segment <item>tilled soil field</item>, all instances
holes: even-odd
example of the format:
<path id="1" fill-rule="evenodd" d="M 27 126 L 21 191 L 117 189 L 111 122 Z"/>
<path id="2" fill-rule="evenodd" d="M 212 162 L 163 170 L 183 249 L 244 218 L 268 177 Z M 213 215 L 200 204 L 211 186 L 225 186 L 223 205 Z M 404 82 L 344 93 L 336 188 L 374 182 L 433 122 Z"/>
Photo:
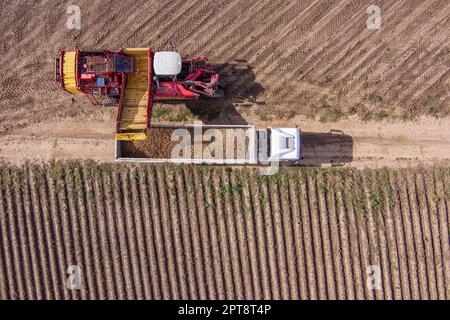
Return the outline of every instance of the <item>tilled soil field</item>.
<path id="1" fill-rule="evenodd" d="M 233 108 L 244 118 L 254 114 L 267 123 L 272 119 L 284 118 L 289 119 L 297 114 L 319 115 L 324 120 L 331 120 L 343 114 L 358 114 L 364 118 L 376 117 L 383 118 L 396 114 L 410 120 L 418 114 L 444 115 L 449 113 L 450 62 L 449 58 L 450 2 L 441 0 L 350 0 L 346 1 L 318 0 L 289 1 L 281 0 L 249 1 L 245 0 L 219 1 L 180 0 L 168 1 L 127 0 L 121 1 L 76 1 L 81 10 L 81 30 L 69 30 L 66 26 L 68 15 L 66 11 L 72 1 L 0 1 L 0 62 L 3 76 L 0 80 L 0 133 L 48 119 L 58 119 L 90 114 L 97 118 L 102 114 L 116 111 L 92 106 L 83 97 L 75 98 L 59 90 L 53 82 L 53 60 L 59 49 L 94 48 L 152 47 L 159 50 L 168 48 L 172 39 L 179 51 L 191 55 L 205 55 L 221 69 L 226 87 L 226 100 L 219 102 L 213 101 L 199 107 L 193 104 L 192 111 L 198 115 L 215 106 L 214 114 L 206 113 L 210 121 L 229 122 L 237 121 L 238 116 L 231 116 Z M 374 4 L 381 8 L 382 20 L 381 30 L 369 30 L 366 24 L 368 18 L 367 7 Z"/>
<path id="2" fill-rule="evenodd" d="M 260 176 L 256 169 L 228 169 L 203 166 L 132 166 L 80 164 L 74 162 L 47 166 L 1 167 L 0 175 L 0 298 L 39 299 L 180 299 L 450 299 L 449 209 L 450 203 L 450 172 L 448 168 L 420 168 L 412 170 L 286 169 L 271 177 Z M 65 284 L 69 265 L 79 265 L 81 273 L 81 290 L 68 290 Z M 370 265 L 379 268 L 381 290 L 371 290 L 367 284 L 371 279 L 367 269 Z"/>

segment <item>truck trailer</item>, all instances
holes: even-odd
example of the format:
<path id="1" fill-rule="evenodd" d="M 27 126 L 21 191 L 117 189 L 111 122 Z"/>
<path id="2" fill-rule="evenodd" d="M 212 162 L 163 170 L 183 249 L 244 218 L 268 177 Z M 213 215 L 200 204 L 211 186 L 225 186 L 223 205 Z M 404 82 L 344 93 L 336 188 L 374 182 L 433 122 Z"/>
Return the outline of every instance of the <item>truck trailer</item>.
<path id="1" fill-rule="evenodd" d="M 257 129 L 251 125 L 184 125 L 180 126 L 168 125 L 154 125 L 147 130 L 148 139 L 140 141 L 127 141 L 115 139 L 115 160 L 125 162 L 164 163 L 205 164 L 248 165 L 268 164 L 272 162 L 277 162 L 283 164 L 296 164 L 302 159 L 301 148 L 301 132 L 299 128 L 275 128 Z"/>

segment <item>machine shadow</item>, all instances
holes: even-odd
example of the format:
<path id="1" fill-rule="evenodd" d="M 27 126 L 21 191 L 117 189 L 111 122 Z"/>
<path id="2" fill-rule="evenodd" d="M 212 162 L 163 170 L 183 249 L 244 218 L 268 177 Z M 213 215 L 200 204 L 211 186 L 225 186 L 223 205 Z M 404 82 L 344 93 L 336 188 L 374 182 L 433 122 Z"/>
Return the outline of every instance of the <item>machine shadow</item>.
<path id="1" fill-rule="evenodd" d="M 219 73 L 220 84 L 223 91 L 224 89 L 224 97 L 212 99 L 202 97 L 196 101 L 188 101 L 186 104 L 190 111 L 200 119 L 204 124 L 243 125 L 249 124 L 236 109 L 236 104 L 246 105 L 251 105 L 256 102 L 256 97 L 263 91 L 263 87 L 257 82 L 254 73 L 252 69 L 245 60 L 236 60 L 235 63 L 216 64 L 212 67 Z"/>
<path id="2" fill-rule="evenodd" d="M 300 163 L 300 165 L 311 166 L 319 166 L 325 164 L 330 164 L 333 166 L 342 166 L 353 161 L 353 138 L 340 130 L 330 130 L 329 133 L 302 132 L 302 152 L 303 158 Z"/>

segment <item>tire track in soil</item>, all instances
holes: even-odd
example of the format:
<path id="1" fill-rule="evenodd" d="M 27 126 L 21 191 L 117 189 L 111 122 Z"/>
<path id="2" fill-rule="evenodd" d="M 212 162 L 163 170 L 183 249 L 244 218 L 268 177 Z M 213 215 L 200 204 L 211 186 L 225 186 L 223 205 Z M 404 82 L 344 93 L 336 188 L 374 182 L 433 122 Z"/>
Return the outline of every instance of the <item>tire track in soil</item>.
<path id="1" fill-rule="evenodd" d="M 435 269 L 436 259 L 434 255 L 434 243 L 431 228 L 431 210 L 429 210 L 426 195 L 425 187 L 421 184 L 423 181 L 421 169 L 418 169 L 415 173 L 413 181 L 414 190 L 416 191 L 416 196 L 417 208 L 421 224 L 423 242 L 424 246 L 428 284 L 429 299 L 435 300 L 438 299 L 437 277 L 437 273 Z"/>
<path id="2" fill-rule="evenodd" d="M 178 236 L 172 228 L 172 218 L 174 208 L 170 204 L 169 200 L 170 196 L 170 192 L 168 180 L 166 174 L 166 165 L 156 167 L 156 177 L 159 199 L 162 205 L 158 214 L 160 217 L 161 228 L 163 237 L 163 246 L 168 265 L 168 280 L 170 284 L 170 296 L 166 299 L 177 299 L 188 295 L 185 280 L 185 274 L 180 275 L 175 266 L 180 267 L 179 263 L 177 263 L 181 257 L 176 257 L 177 247 Z"/>
<path id="3" fill-rule="evenodd" d="M 133 285 L 135 293 L 135 299 L 142 300 L 144 297 L 143 287 L 142 266 L 139 257 L 139 245 L 137 241 L 136 230 L 133 220 L 135 219 L 136 213 L 133 208 L 135 204 L 130 202 L 136 200 L 132 193 L 132 183 L 130 183 L 130 177 L 133 169 L 129 168 L 124 168 L 120 174 L 120 182 L 121 194 L 124 210 L 124 228 L 126 244 L 128 250 L 131 267 L 131 275 L 133 279 Z"/>
<path id="4" fill-rule="evenodd" d="M 208 230 L 208 236 L 210 240 L 210 255 L 212 260 L 213 274 L 215 275 L 214 280 L 215 285 L 213 291 L 216 298 L 222 300 L 227 298 L 227 290 L 225 280 L 225 275 L 223 261 L 221 258 L 219 232 L 216 222 L 215 224 L 217 214 L 214 199 L 212 195 L 213 193 L 213 182 L 211 176 L 212 168 L 206 166 L 201 168 L 201 172 L 195 169 L 195 173 L 197 186 L 201 186 L 201 193 L 203 194 L 205 213 L 205 220 L 204 222 L 205 226 Z"/>
<path id="5" fill-rule="evenodd" d="M 313 238 L 311 220 L 311 214 L 310 198 L 308 182 L 308 168 L 301 172 L 302 182 L 299 199 L 301 215 L 302 236 L 305 250 L 306 264 L 306 272 L 308 276 L 307 282 L 308 284 L 308 289 L 309 299 L 315 300 L 319 300 L 319 275 L 318 270 L 316 267 L 316 254 L 314 248 L 315 242 Z"/>
<path id="6" fill-rule="evenodd" d="M 341 263 L 343 270 L 344 280 L 346 291 L 345 299 L 352 300 L 356 300 L 355 281 L 352 270 L 352 259 L 353 255 L 350 241 L 348 212 L 350 210 L 347 206 L 348 198 L 343 190 L 344 180 L 342 173 L 338 173 L 335 178 L 336 188 L 334 195 L 337 206 L 335 205 L 337 229 L 339 241 L 339 247 L 341 251 L 342 260 Z"/>
<path id="7" fill-rule="evenodd" d="M 261 286 L 262 288 L 261 299 L 273 299 L 272 290 L 271 291 L 270 272 L 268 258 L 268 253 L 267 242 L 264 230 L 263 210 L 261 202 L 263 202 L 264 198 L 261 194 L 258 180 L 259 176 L 253 171 L 249 178 L 250 188 L 249 186 L 249 191 L 254 211 L 255 223 L 253 229 L 256 239 L 257 250 L 259 259 L 258 261 Z"/>
<path id="8" fill-rule="evenodd" d="M 143 270 L 144 277 L 148 277 L 144 281 L 148 281 L 148 285 L 143 284 L 150 287 L 146 291 L 146 299 L 150 299 L 161 300 L 162 292 L 160 273 L 158 270 L 158 262 L 156 244 L 157 240 L 153 231 L 152 212 L 151 208 L 158 206 L 154 201 L 149 190 L 150 186 L 150 183 L 148 179 L 147 172 L 154 169 L 146 164 L 146 166 L 137 168 L 139 179 L 137 190 L 134 192 L 139 192 L 141 201 L 141 206 L 142 210 L 141 221 L 136 223 L 142 223 L 143 228 L 142 233 L 144 244 L 146 250 L 140 254 L 147 254 L 147 259 L 144 258 L 149 276 L 146 276 Z"/>
<path id="9" fill-rule="evenodd" d="M 155 249 L 158 268 L 158 272 L 160 275 L 161 299 L 171 299 L 172 293 L 172 287 L 174 284 L 170 281 L 170 277 L 172 270 L 168 271 L 170 267 L 169 260 L 165 251 L 165 243 L 170 241 L 164 231 L 161 219 L 161 212 L 168 209 L 166 209 L 167 204 L 161 201 L 162 193 L 161 195 L 162 190 L 159 183 L 158 178 L 159 174 L 157 165 L 151 169 L 153 170 L 147 172 L 147 180 L 149 184 L 150 198 L 152 203 L 154 204 L 151 208 L 151 219 L 152 231 L 155 242 Z"/>
<path id="10" fill-rule="evenodd" d="M 116 223 L 119 246 L 121 262 L 121 266 L 124 276 L 124 287 L 126 295 L 126 299 L 136 299 L 136 293 L 135 289 L 133 268 L 131 264 L 130 251 L 126 237 L 126 226 L 124 226 L 124 222 L 126 213 L 123 202 L 123 196 L 121 184 L 121 173 L 113 170 L 111 180 L 114 192 L 114 210 L 113 210 L 115 218 L 114 220 Z M 128 170 L 122 167 L 120 170 Z"/>
<path id="11" fill-rule="evenodd" d="M 334 269 L 333 264 L 338 258 L 338 254 L 334 252 L 331 243 L 329 222 L 327 216 L 331 215 L 331 209 L 326 197 L 328 192 L 329 185 L 324 180 L 323 173 L 319 171 L 313 187 L 316 191 L 316 195 L 318 210 L 318 220 L 319 226 L 318 230 L 321 235 L 323 258 L 324 268 L 325 272 L 326 288 L 327 295 L 325 299 L 336 300 L 339 294 L 336 285 L 336 280 L 335 276 L 338 271 Z"/>
<path id="12" fill-rule="evenodd" d="M 188 297 L 195 296 L 195 277 L 192 271 L 192 255 L 190 251 L 189 244 L 187 243 L 189 235 L 186 231 L 185 221 L 183 221 L 183 216 L 184 212 L 181 212 L 180 198 L 178 198 L 177 191 L 176 180 L 174 176 L 174 172 L 168 172 L 168 168 L 165 164 L 164 169 L 164 180 L 166 184 L 165 189 L 167 192 L 168 209 L 167 223 L 174 237 L 173 250 L 174 258 L 177 262 L 176 274 L 180 288 L 179 296 L 188 299 Z"/>
<path id="13" fill-rule="evenodd" d="M 324 257 L 324 252 L 321 232 L 320 231 L 320 222 L 318 218 L 320 214 L 318 202 L 318 192 L 315 184 L 312 180 L 311 171 L 306 171 L 306 180 L 308 199 L 309 213 L 309 217 L 311 225 L 312 243 L 314 254 L 314 261 L 317 278 L 316 277 L 318 292 L 318 300 L 326 300 L 329 296 L 327 282 L 327 276 Z"/>
<path id="14" fill-rule="evenodd" d="M 341 241 L 339 233 L 339 224 L 338 215 L 339 211 L 338 207 L 342 198 L 338 198 L 336 191 L 338 187 L 337 182 L 337 177 L 335 173 L 332 173 L 332 175 L 323 177 L 324 180 L 327 187 L 327 191 L 324 196 L 325 202 L 324 200 L 325 217 L 329 215 L 328 224 L 328 229 L 331 236 L 329 240 L 331 244 L 330 248 L 332 263 L 330 266 L 332 268 L 334 276 L 335 293 L 335 299 L 342 300 L 347 298 L 346 294 L 349 290 L 346 286 L 343 264 L 343 251 L 341 247 Z"/>
<path id="15" fill-rule="evenodd" d="M 356 299 L 361 300 L 367 298 L 365 290 L 366 285 L 364 275 L 365 270 L 363 270 L 363 247 L 360 239 L 359 222 L 356 214 L 355 199 L 356 192 L 350 193 L 347 191 L 345 194 L 347 212 L 348 230 L 350 242 L 350 249 L 352 253 L 352 268 L 354 276 Z M 357 190 L 354 181 L 354 172 L 350 171 L 344 179 L 344 182 L 347 190 Z"/>
<path id="16" fill-rule="evenodd" d="M 227 171 L 229 186 L 229 190 L 231 190 L 232 204 L 233 215 L 232 219 L 234 223 L 234 228 L 238 245 L 238 249 L 240 260 L 240 266 L 242 279 L 243 293 L 243 299 L 250 300 L 254 299 L 254 292 L 252 280 L 252 271 L 251 267 L 252 261 L 250 258 L 249 245 L 249 240 L 246 233 L 246 224 L 250 218 L 250 216 L 246 211 L 247 209 L 243 195 L 243 190 L 245 183 L 240 176 L 240 171 L 238 169 L 231 171 L 232 170 Z"/>
<path id="17" fill-rule="evenodd" d="M 211 264 L 205 258 L 208 254 L 208 248 L 203 245 L 206 243 L 203 239 L 207 238 L 207 230 L 204 229 L 199 221 L 204 221 L 203 218 L 204 214 L 203 206 L 199 205 L 196 199 L 195 181 L 193 172 L 194 168 L 190 166 L 182 169 L 183 171 L 180 180 L 182 188 L 179 190 L 184 190 L 184 196 L 187 207 L 187 218 L 189 222 L 189 230 L 192 240 L 191 245 L 194 251 L 194 268 L 197 282 L 196 285 L 198 292 L 198 298 L 201 300 L 208 299 L 212 299 L 211 295 L 208 289 L 212 284 Z M 199 194 L 199 198 L 204 198 Z"/>
<path id="18" fill-rule="evenodd" d="M 184 183 L 183 170 L 180 166 L 175 166 L 171 174 L 167 174 L 167 178 L 171 187 L 173 198 L 168 200 L 176 207 L 177 217 L 179 219 L 179 223 L 174 223 L 174 230 L 179 225 L 181 230 L 179 230 L 181 247 L 177 243 L 176 248 L 182 252 L 177 253 L 183 257 L 184 257 L 184 268 L 179 269 L 179 274 L 186 274 L 186 282 L 187 296 L 191 299 L 199 299 L 200 294 L 200 282 L 204 282 L 198 278 L 199 275 L 196 271 L 197 258 L 196 253 L 194 250 L 191 228 L 191 218 L 189 212 L 188 204 L 186 200 L 186 196 L 187 190 Z"/>
<path id="19" fill-rule="evenodd" d="M 444 264 L 443 252 L 440 240 L 439 231 L 439 199 L 436 199 L 437 197 L 435 181 L 432 173 L 428 172 L 424 169 L 420 174 L 418 180 L 419 190 L 424 193 L 426 210 L 429 214 L 429 220 L 434 251 L 434 258 L 436 277 L 436 291 L 439 299 L 446 299 L 445 284 L 445 276 L 443 264 Z"/>

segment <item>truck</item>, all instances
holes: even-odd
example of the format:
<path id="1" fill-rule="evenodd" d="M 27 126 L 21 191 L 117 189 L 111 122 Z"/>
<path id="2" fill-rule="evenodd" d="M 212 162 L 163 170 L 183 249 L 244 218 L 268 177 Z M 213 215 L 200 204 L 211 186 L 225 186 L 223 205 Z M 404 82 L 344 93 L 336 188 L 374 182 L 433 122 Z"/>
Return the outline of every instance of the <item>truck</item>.
<path id="1" fill-rule="evenodd" d="M 302 158 L 301 147 L 301 132 L 299 128 L 269 128 L 257 130 L 253 125 L 183 125 L 177 126 L 173 125 L 155 124 L 147 130 L 148 139 L 140 141 L 132 141 L 115 139 L 115 160 L 121 162 L 165 163 L 247 165 L 262 165 L 274 162 L 282 164 L 298 164 Z M 185 152 L 173 154 L 174 150 L 184 150 Z M 219 152 L 210 152 L 214 149 Z"/>

